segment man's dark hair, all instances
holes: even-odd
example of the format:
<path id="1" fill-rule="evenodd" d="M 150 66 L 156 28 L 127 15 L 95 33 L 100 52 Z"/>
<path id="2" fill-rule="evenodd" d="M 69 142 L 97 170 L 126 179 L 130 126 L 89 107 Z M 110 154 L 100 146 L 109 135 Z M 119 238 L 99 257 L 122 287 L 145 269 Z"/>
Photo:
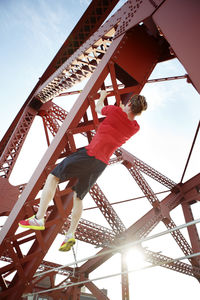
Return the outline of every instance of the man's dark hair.
<path id="1" fill-rule="evenodd" d="M 137 95 L 132 96 L 129 101 L 130 101 L 131 105 L 131 109 L 132 111 L 135 115 L 139 114 L 143 111 L 147 109 L 147 105 L 146 98 L 144 96 L 140 95 L 139 95 L 135 94 Z"/>

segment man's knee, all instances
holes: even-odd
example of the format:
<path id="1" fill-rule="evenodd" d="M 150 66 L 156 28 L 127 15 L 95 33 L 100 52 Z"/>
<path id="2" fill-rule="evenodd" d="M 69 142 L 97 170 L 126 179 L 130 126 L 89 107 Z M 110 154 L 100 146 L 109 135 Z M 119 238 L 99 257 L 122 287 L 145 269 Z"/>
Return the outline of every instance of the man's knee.
<path id="1" fill-rule="evenodd" d="M 77 207 L 75 206 L 82 207 L 83 206 L 82 199 L 81 199 L 78 197 L 76 192 L 74 192 L 73 199 L 73 207 Z"/>
<path id="2" fill-rule="evenodd" d="M 81 199 L 77 196 L 77 192 L 75 190 L 73 196 L 74 201 L 79 200 Z"/>
<path id="3" fill-rule="evenodd" d="M 50 173 L 47 177 L 47 180 L 45 180 L 49 183 L 59 183 L 59 178 L 54 175 Z"/>

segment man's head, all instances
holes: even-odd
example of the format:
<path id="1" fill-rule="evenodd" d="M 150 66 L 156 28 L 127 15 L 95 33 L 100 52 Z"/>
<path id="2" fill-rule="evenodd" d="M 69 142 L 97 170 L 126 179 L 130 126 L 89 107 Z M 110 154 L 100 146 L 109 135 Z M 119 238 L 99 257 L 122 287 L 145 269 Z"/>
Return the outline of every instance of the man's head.
<path id="1" fill-rule="evenodd" d="M 135 115 L 133 116 L 139 115 L 145 110 L 147 109 L 147 105 L 146 98 L 144 96 L 135 94 L 137 95 L 132 96 L 129 100 L 125 107 L 125 110 L 128 114 L 128 110 Z"/>

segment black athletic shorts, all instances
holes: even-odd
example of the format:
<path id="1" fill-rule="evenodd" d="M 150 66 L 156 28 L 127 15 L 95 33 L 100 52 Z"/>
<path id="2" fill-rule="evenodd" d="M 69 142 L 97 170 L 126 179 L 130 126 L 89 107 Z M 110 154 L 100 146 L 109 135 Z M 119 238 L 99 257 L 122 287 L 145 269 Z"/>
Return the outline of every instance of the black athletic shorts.
<path id="1" fill-rule="evenodd" d="M 76 152 L 72 154 L 67 157 L 52 170 L 51 174 L 52 174 L 60 179 L 60 183 L 68 180 L 71 178 L 77 178 L 78 182 L 72 188 L 77 194 L 77 198 L 83 199 L 87 193 L 94 184 L 105 168 L 108 165 L 93 156 L 89 156 L 85 148 L 81 148 Z"/>

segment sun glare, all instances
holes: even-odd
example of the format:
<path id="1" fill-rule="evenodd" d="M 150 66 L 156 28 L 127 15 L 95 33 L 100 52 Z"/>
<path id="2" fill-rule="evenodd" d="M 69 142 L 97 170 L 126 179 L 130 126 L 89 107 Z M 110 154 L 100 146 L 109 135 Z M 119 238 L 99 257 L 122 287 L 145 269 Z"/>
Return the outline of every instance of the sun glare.
<path id="1" fill-rule="evenodd" d="M 129 250 L 128 250 L 126 254 L 125 255 L 125 260 L 129 271 L 130 270 L 136 269 L 144 267 L 145 264 L 144 257 L 143 253 L 137 248 L 133 248 Z"/>

